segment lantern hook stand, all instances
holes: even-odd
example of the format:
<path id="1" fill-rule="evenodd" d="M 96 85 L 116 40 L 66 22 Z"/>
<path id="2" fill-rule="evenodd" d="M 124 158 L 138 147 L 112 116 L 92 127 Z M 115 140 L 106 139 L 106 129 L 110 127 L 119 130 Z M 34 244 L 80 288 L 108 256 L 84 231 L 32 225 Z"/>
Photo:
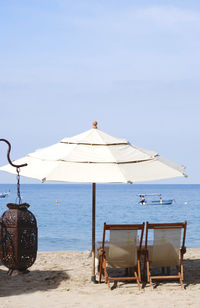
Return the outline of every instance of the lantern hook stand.
<path id="1" fill-rule="evenodd" d="M 10 157 L 11 145 L 9 141 L 5 139 L 2 139 L 1 137 L 0 141 L 2 141 L 6 143 L 7 143 L 8 147 L 7 156 L 8 161 L 10 164 L 11 165 L 16 168 L 17 174 L 17 196 L 19 204 L 20 206 L 21 202 L 20 187 L 20 174 L 19 176 L 20 171 L 20 167 L 28 166 L 27 165 L 27 163 L 19 165 L 14 164 L 11 160 Z"/>

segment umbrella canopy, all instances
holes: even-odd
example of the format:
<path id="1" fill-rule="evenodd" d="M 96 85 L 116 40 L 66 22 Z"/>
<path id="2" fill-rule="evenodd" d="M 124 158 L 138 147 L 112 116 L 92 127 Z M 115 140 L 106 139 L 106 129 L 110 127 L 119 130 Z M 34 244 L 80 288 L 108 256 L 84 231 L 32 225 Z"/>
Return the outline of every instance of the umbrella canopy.
<path id="1" fill-rule="evenodd" d="M 70 138 L 63 138 L 60 142 L 48 147 L 37 150 L 20 159 L 13 162 L 18 165 L 24 163 L 28 163 L 27 167 L 21 169 L 20 173 L 22 176 L 29 177 L 41 180 L 42 182 L 49 181 L 76 182 L 83 183 L 93 183 L 93 221 L 92 244 L 93 265 L 92 270 L 93 277 L 95 277 L 95 267 L 94 263 L 95 241 L 95 183 L 130 183 L 164 179 L 176 177 L 185 176 L 184 171 L 185 167 L 170 161 L 162 157 L 156 152 L 145 150 L 130 144 L 127 140 L 114 137 L 98 129 L 97 128 L 97 122 L 93 122 L 93 128 L 85 132 Z M 10 165 L 4 165 L 0 170 L 12 173 L 16 173 L 15 169 Z"/>
<path id="2" fill-rule="evenodd" d="M 164 179 L 183 176 L 185 167 L 170 161 L 158 155 L 158 152 L 148 151 L 130 144 L 127 140 L 116 138 L 94 127 L 94 128 L 74 137 L 62 139 L 60 142 L 48 147 L 37 150 L 18 160 L 14 161 L 15 164 L 20 164 L 26 162 L 28 166 L 20 170 L 20 175 L 41 180 L 42 182 L 49 181 L 79 182 L 82 183 L 130 183 Z M 0 168 L 0 170 L 12 173 L 16 173 L 14 168 L 9 164 Z"/>

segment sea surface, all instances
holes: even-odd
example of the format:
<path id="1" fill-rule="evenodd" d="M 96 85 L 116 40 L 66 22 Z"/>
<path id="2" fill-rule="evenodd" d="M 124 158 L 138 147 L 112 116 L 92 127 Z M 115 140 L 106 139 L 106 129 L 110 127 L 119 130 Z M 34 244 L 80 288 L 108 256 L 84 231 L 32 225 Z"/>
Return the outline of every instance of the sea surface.
<path id="1" fill-rule="evenodd" d="M 142 185 L 138 184 L 134 185 L 118 184 L 96 184 L 96 241 L 101 241 L 103 234 L 103 226 L 104 222 L 111 224 L 114 223 L 140 223 L 148 221 L 152 223 L 161 222 L 182 222 L 187 220 L 186 246 L 191 248 L 194 247 L 200 247 L 200 185 L 180 185 L 176 184 L 170 185 L 159 184 L 161 185 L 152 184 Z M 92 217 L 92 185 L 88 184 L 21 184 L 21 191 L 22 201 L 30 204 L 29 210 L 34 214 L 37 220 L 38 228 L 38 251 L 73 250 L 81 251 L 91 249 Z M 136 195 L 142 193 L 161 193 L 164 199 L 173 199 L 176 201 L 171 205 L 148 205 L 142 206 L 138 204 L 139 197 Z M 10 191 L 10 195 L 4 199 L 0 199 L 0 216 L 7 210 L 6 203 L 16 203 L 17 193 L 17 187 L 13 184 L 0 184 L 0 192 Z"/>

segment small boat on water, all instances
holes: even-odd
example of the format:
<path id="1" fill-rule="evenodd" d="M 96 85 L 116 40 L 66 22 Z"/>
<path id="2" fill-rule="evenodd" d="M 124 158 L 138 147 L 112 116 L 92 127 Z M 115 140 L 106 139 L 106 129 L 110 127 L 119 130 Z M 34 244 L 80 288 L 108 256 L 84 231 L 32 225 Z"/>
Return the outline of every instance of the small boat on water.
<path id="1" fill-rule="evenodd" d="M 140 205 L 149 205 L 147 204 L 154 205 L 168 205 L 172 204 L 175 200 L 174 199 L 170 199 L 164 200 L 162 199 L 162 195 L 160 194 L 155 193 L 153 194 L 138 194 L 138 196 L 142 199 L 139 202 Z M 156 196 L 160 197 L 159 200 L 150 199 L 149 201 L 148 196 L 153 197 L 151 196 Z"/>
<path id="2" fill-rule="evenodd" d="M 0 198 L 4 198 L 8 196 L 10 193 L 11 192 L 3 192 L 5 193 L 0 193 Z"/>

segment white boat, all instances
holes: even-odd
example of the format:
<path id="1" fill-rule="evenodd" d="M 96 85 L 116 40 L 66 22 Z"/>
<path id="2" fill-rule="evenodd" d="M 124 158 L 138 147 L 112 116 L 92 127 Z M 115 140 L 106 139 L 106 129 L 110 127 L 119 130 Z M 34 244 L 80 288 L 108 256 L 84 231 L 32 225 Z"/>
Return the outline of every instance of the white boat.
<path id="1" fill-rule="evenodd" d="M 10 193 L 11 192 L 3 192 L 5 193 L 0 193 L 0 198 L 4 198 L 8 196 Z"/>
<path id="2" fill-rule="evenodd" d="M 139 202 L 140 205 L 149 205 L 147 204 L 156 205 L 169 205 L 171 204 L 176 200 L 172 199 L 167 199 L 163 200 L 162 197 L 162 195 L 157 193 L 152 193 L 154 194 L 138 194 L 138 196 L 142 199 Z M 148 196 L 158 196 L 160 197 L 159 200 L 147 200 L 149 199 L 145 197 Z"/>

